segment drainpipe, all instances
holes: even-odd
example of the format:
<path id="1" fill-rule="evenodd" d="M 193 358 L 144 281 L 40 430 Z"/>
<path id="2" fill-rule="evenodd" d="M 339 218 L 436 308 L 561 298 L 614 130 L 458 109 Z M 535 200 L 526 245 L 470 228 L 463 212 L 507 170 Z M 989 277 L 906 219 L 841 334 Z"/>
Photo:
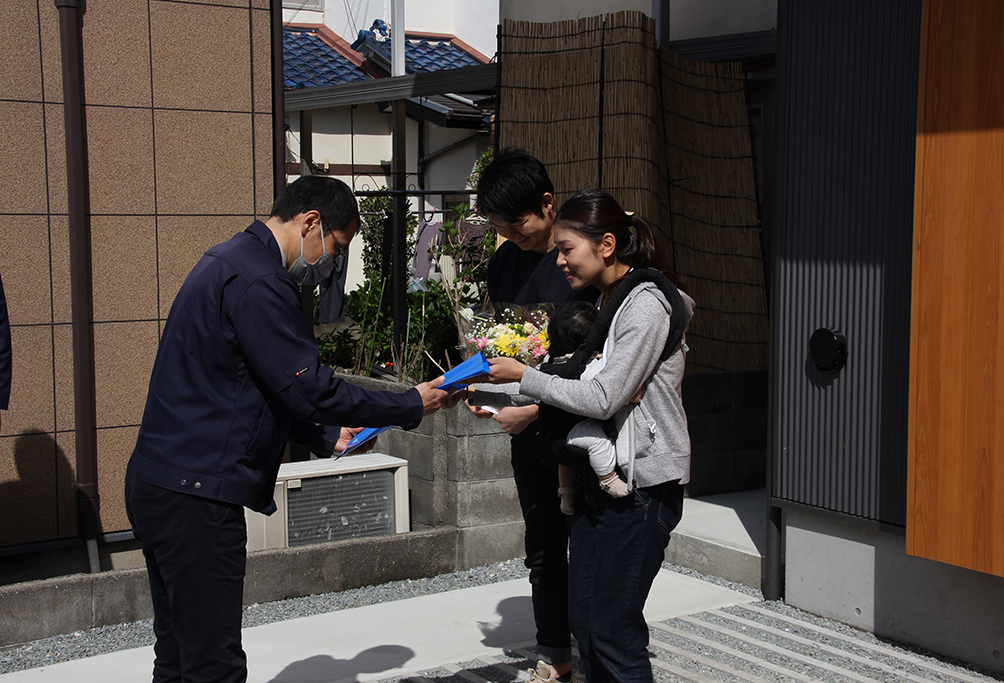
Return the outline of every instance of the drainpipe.
<path id="1" fill-rule="evenodd" d="M 393 239 L 392 245 L 393 267 L 391 282 L 391 304 L 393 323 L 393 349 L 399 378 L 403 379 L 401 362 L 404 354 L 404 345 L 407 329 L 407 314 L 406 283 L 407 267 L 405 263 L 407 218 L 406 177 L 406 100 L 400 99 L 392 103 L 392 145 Z M 404 0 L 392 0 L 391 40 L 392 56 L 392 76 L 405 76 L 405 17 Z"/>
<path id="2" fill-rule="evenodd" d="M 73 359 L 77 498 L 81 532 L 85 541 L 91 573 L 100 572 L 97 542 L 99 527 L 99 499 L 97 485 L 96 418 L 93 337 L 93 314 L 88 180 L 81 38 L 83 0 L 54 0 L 59 13 L 67 167 Z"/>
<path id="3" fill-rule="evenodd" d="M 273 128 L 273 153 L 274 157 L 273 176 L 274 197 L 286 186 L 286 166 L 285 117 L 283 36 L 282 13 L 282 0 L 271 0 L 270 5 L 272 42 L 271 49 L 272 64 Z"/>

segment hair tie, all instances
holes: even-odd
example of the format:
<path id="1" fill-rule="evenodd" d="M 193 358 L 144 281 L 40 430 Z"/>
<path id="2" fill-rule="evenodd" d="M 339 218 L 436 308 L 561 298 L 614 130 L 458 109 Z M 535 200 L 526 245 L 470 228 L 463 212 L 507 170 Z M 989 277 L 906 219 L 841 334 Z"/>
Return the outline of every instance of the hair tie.
<path id="1" fill-rule="evenodd" d="M 628 232 L 631 238 L 635 239 L 637 236 L 636 230 L 634 225 L 633 216 L 633 212 L 626 212 L 627 218 L 627 226 Z"/>

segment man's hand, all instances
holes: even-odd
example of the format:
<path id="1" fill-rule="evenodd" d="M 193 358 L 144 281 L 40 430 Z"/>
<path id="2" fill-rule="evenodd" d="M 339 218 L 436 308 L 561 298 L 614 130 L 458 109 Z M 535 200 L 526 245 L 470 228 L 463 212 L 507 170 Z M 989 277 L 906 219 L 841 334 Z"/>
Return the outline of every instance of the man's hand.
<path id="1" fill-rule="evenodd" d="M 526 366 L 512 358 L 504 357 L 488 359 L 491 366 L 489 374 L 489 381 L 493 384 L 503 384 L 507 383 L 518 382 L 522 379 Z"/>
<path id="2" fill-rule="evenodd" d="M 356 428 L 351 428 L 341 427 L 340 434 L 335 446 L 333 455 L 336 457 L 342 453 L 352 439 L 365 428 L 360 427 Z M 364 444 L 363 444 L 353 451 L 355 453 L 363 453 L 371 450 L 375 443 L 376 439 L 372 439 Z"/>
<path id="3" fill-rule="evenodd" d="M 432 414 L 444 407 L 449 407 L 456 403 L 456 399 L 451 403 L 451 394 L 436 388 L 442 384 L 444 378 L 441 376 L 431 381 L 419 384 L 415 387 L 419 392 L 422 398 L 423 404 L 423 415 L 427 416 Z"/>
<path id="4" fill-rule="evenodd" d="M 531 423 L 537 419 L 539 407 L 535 404 L 524 406 L 509 406 L 501 408 L 492 418 L 498 422 L 503 430 L 512 435 L 522 433 Z"/>

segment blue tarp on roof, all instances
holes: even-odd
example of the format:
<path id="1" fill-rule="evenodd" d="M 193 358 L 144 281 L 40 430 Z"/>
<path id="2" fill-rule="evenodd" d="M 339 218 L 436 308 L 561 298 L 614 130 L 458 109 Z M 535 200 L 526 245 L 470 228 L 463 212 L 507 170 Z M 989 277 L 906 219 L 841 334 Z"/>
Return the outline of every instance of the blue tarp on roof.
<path id="1" fill-rule="evenodd" d="M 369 76 L 318 37 L 315 31 L 310 30 L 285 28 L 283 32 L 284 64 L 284 85 L 287 90 L 294 89 L 342 84 L 351 82 L 369 80 Z"/>

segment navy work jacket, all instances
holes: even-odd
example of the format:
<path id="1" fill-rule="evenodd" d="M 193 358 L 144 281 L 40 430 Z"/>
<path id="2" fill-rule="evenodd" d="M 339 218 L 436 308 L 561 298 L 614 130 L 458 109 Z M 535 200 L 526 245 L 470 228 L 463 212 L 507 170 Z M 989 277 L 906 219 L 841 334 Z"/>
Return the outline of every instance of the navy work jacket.
<path id="1" fill-rule="evenodd" d="M 374 427 L 394 424 L 410 429 L 420 424 L 423 414 L 422 398 L 416 388 L 403 393 L 364 390 L 335 377 L 331 369 L 321 365 L 313 330 L 300 309 L 300 292 L 283 265 L 280 249 L 269 227 L 257 220 L 246 231 L 208 250 L 187 277 L 172 305 L 153 368 L 143 421 L 129 467 L 137 478 L 163 488 L 244 506 L 269 514 L 274 510 L 273 491 L 286 440 L 331 454 L 338 431 L 315 424 Z"/>

